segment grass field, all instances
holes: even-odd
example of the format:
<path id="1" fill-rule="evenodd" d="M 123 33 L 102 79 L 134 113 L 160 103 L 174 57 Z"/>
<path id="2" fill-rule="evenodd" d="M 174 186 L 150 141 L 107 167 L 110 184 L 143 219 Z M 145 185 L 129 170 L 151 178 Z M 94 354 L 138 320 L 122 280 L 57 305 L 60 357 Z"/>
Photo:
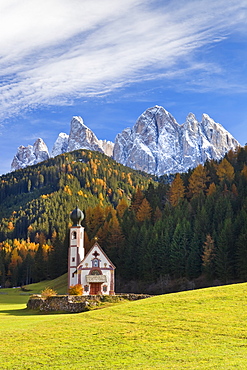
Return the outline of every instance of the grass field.
<path id="1" fill-rule="evenodd" d="M 0 363 L 0 369 L 33 369 L 154 369 L 247 369 L 247 284 L 233 285 L 172 294 L 154 297 L 139 301 L 120 304 L 102 309 L 76 314 L 40 314 L 25 309 L 28 295 L 20 295 L 20 290 L 16 289 L 1 290 L 0 299 L 0 326 L 1 330 Z"/>

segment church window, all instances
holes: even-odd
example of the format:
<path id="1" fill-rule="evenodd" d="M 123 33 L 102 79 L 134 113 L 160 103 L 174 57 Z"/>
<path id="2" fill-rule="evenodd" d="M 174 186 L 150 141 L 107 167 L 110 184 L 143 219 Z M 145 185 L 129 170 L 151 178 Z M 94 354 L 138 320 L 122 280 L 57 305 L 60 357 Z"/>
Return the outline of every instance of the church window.
<path id="1" fill-rule="evenodd" d="M 95 267 L 99 267 L 99 260 L 96 258 L 92 260 L 92 266 Z"/>
<path id="2" fill-rule="evenodd" d="M 72 239 L 76 239 L 77 236 L 76 231 L 73 231 L 72 234 Z"/>
<path id="3" fill-rule="evenodd" d="M 105 284 L 103 287 L 103 292 L 107 292 L 107 286 Z"/>
<path id="4" fill-rule="evenodd" d="M 98 270 L 94 270 L 90 272 L 90 275 L 100 275 L 100 272 Z"/>
<path id="5" fill-rule="evenodd" d="M 84 287 L 84 291 L 87 292 L 89 291 L 89 285 L 85 285 Z"/>
<path id="6" fill-rule="evenodd" d="M 72 257 L 72 262 L 75 262 L 75 257 Z"/>

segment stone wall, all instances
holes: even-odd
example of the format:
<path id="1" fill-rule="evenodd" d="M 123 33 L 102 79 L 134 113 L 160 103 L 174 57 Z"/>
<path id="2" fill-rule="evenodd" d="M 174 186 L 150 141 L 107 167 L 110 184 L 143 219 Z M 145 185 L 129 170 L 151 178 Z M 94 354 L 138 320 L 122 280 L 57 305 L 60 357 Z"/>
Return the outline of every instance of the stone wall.
<path id="1" fill-rule="evenodd" d="M 37 310 L 45 312 L 65 312 L 74 313 L 83 312 L 87 311 L 96 306 L 102 305 L 103 302 L 110 302 L 114 303 L 118 302 L 122 300 L 127 300 L 132 301 L 147 298 L 151 295 L 137 294 L 122 294 L 118 295 L 110 296 L 105 295 L 101 296 L 80 296 L 64 295 L 62 296 L 58 295 L 45 298 L 40 295 L 34 295 L 30 297 L 26 307 L 29 309 Z"/>

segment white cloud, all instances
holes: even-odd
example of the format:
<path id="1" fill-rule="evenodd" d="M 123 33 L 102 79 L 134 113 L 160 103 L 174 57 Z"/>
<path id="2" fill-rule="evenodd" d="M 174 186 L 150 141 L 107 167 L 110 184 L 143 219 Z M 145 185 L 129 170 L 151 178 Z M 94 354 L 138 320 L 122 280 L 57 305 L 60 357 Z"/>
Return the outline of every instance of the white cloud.
<path id="1" fill-rule="evenodd" d="M 113 90 L 139 80 L 152 79 L 159 77 L 179 76 L 187 71 L 196 70 L 208 71 L 212 74 L 221 73 L 221 66 L 212 60 L 198 62 L 195 56 L 198 51 L 225 40 L 230 33 L 239 29 L 243 32 L 246 15 L 246 2 L 242 0 L 222 1 L 224 0 L 171 1 L 164 5 L 158 1 L 128 0 L 90 0 L 38 0 L 2 0 L 0 6 L 0 74 L 1 78 L 0 91 L 1 116 L 6 117 L 25 109 L 41 105 L 67 104 L 75 98 L 109 93 Z"/>

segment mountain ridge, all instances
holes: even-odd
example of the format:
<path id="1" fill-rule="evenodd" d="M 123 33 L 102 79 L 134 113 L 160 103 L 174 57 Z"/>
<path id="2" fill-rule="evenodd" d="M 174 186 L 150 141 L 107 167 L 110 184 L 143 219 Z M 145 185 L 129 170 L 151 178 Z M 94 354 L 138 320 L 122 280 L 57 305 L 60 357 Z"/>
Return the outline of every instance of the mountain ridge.
<path id="1" fill-rule="evenodd" d="M 85 125 L 83 119 L 79 116 L 74 116 L 71 121 L 70 134 L 60 133 L 53 146 L 51 153 L 51 157 L 78 149 L 86 149 L 100 152 L 112 157 L 118 162 L 134 169 L 144 171 L 151 174 L 159 176 L 179 172 L 184 172 L 201 164 L 208 160 L 214 159 L 218 160 L 222 158 L 226 152 L 239 146 L 239 142 L 221 125 L 204 113 L 200 123 L 192 112 L 188 114 L 184 123 L 180 125 L 171 114 L 161 106 L 156 106 L 149 108 L 141 114 L 132 128 L 127 128 L 117 135 L 114 143 L 104 140 L 99 140 L 91 129 Z M 11 166 L 12 170 L 26 167 L 28 165 L 35 164 L 50 157 L 48 150 L 46 157 L 36 152 L 31 150 L 30 146 L 26 147 L 20 146 Z M 30 150 L 30 157 L 24 154 Z"/>

